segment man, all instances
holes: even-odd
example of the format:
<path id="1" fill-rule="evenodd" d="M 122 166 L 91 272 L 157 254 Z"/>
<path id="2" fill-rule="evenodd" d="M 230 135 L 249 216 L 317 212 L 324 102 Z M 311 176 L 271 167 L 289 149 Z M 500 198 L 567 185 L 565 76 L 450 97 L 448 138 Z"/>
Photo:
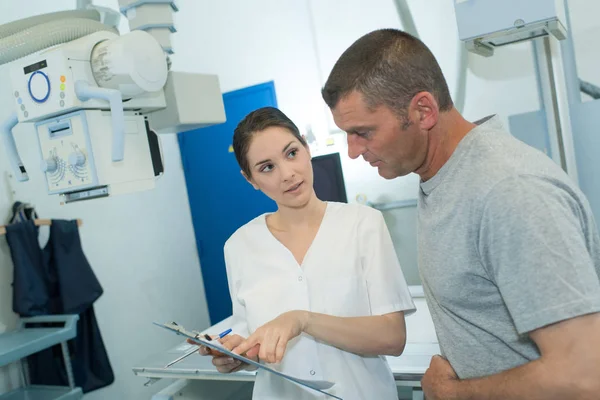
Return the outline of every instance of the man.
<path id="1" fill-rule="evenodd" d="M 444 357 L 435 356 L 422 381 L 426 399 L 545 399 L 598 399 L 600 394 L 600 238 L 587 200 L 564 172 L 542 153 L 513 138 L 494 115 L 475 123 L 467 122 L 454 107 L 441 69 L 429 49 L 419 40 L 401 31 L 386 29 L 366 34 L 344 52 L 334 67 L 322 92 L 337 125 L 348 134 L 348 151 L 351 158 L 363 157 L 387 180 L 415 172 L 421 177 L 418 211 L 418 237 L 419 267 L 426 296 Z"/>

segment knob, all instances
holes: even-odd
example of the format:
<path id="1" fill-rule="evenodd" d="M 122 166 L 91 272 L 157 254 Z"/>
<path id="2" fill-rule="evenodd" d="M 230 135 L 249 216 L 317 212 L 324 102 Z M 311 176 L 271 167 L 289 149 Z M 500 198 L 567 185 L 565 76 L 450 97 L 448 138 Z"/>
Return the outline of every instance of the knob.
<path id="1" fill-rule="evenodd" d="M 41 161 L 41 168 L 43 172 L 47 173 L 51 173 L 55 172 L 58 168 L 58 164 L 54 158 L 49 158 Z"/>
<path id="2" fill-rule="evenodd" d="M 81 151 L 77 150 L 69 155 L 69 162 L 71 166 L 75 167 L 84 165 L 86 161 L 86 157 L 85 156 Z"/>

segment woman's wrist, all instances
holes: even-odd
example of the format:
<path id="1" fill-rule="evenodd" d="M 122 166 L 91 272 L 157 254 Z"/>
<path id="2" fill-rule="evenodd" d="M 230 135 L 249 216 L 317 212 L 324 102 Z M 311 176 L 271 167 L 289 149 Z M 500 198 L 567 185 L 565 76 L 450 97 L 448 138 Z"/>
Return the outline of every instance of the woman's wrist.
<path id="1" fill-rule="evenodd" d="M 312 318 L 312 313 L 309 311 L 304 310 L 300 310 L 299 312 L 300 314 L 299 318 L 301 327 L 301 331 L 306 333 L 309 330 Z"/>

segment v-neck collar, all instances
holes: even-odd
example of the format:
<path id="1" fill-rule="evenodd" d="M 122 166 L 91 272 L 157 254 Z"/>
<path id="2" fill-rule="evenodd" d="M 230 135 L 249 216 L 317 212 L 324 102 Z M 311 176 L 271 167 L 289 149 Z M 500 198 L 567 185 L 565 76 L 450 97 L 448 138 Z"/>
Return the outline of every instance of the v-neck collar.
<path id="1" fill-rule="evenodd" d="M 330 208 L 330 202 L 325 202 L 326 206 L 324 214 L 316 234 L 313 239 L 302 260 L 302 263 L 298 263 L 291 250 L 275 237 L 268 227 L 266 217 L 274 213 L 267 213 L 263 214 L 262 219 L 262 225 L 266 231 L 266 233 L 270 238 L 272 240 L 290 256 L 294 263 L 297 267 L 303 270 L 309 256 L 322 231 L 328 215 Z"/>

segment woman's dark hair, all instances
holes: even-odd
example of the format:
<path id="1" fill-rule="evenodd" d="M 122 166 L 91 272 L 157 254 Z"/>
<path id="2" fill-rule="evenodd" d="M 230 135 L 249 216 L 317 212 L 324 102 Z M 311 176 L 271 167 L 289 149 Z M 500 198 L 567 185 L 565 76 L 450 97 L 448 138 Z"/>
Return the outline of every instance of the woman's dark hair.
<path id="1" fill-rule="evenodd" d="M 248 150 L 252 141 L 254 133 L 262 131 L 270 127 L 281 127 L 289 130 L 302 145 L 307 146 L 307 143 L 300 133 L 297 127 L 283 112 L 276 108 L 272 107 L 263 107 L 248 114 L 237 126 L 234 131 L 233 142 L 233 148 L 238 164 L 247 177 L 251 177 L 251 169 L 247 157 Z"/>

